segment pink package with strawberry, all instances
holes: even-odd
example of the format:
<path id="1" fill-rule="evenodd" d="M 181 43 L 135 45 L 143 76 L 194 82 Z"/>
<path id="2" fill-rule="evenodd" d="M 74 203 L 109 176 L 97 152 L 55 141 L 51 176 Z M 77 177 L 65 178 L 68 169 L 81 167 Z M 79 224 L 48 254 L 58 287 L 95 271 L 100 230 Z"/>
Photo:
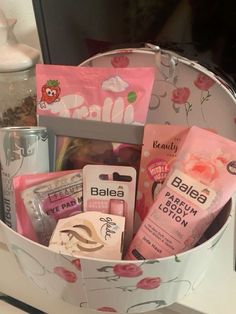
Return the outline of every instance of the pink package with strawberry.
<path id="1" fill-rule="evenodd" d="M 128 250 L 126 259 L 149 259 L 163 257 L 173 255 L 188 250 L 194 246 L 222 208 L 232 196 L 236 189 L 236 143 L 230 140 L 206 130 L 196 127 L 191 127 L 186 138 L 180 149 L 176 159 L 154 203 L 139 229 Z"/>
<path id="2" fill-rule="evenodd" d="M 103 68 L 51 65 L 38 64 L 36 68 L 37 92 L 37 96 L 38 106 L 37 111 L 38 115 L 54 116 L 116 123 L 135 124 L 145 124 L 156 69 L 151 67 L 137 68 Z"/>
<path id="3" fill-rule="evenodd" d="M 143 145 L 141 153 L 140 170 L 138 184 L 136 207 L 136 217 L 138 215 L 141 221 L 145 218 L 150 208 L 155 200 L 156 196 L 161 188 L 164 181 L 168 174 L 172 164 L 175 159 L 179 149 L 185 138 L 189 129 L 188 127 L 179 125 L 169 125 L 147 124 L 144 127 Z"/>

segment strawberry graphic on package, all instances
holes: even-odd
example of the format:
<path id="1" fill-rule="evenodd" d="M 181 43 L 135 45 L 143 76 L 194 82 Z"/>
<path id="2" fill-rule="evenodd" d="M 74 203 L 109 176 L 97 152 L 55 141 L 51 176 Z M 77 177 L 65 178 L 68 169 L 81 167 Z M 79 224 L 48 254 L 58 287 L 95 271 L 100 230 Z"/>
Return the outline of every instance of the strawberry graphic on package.
<path id="1" fill-rule="evenodd" d="M 60 100 L 59 96 L 61 91 L 60 86 L 59 87 L 60 83 L 58 80 L 49 80 L 42 86 L 41 90 L 42 94 L 40 102 L 42 104 L 51 104 Z"/>

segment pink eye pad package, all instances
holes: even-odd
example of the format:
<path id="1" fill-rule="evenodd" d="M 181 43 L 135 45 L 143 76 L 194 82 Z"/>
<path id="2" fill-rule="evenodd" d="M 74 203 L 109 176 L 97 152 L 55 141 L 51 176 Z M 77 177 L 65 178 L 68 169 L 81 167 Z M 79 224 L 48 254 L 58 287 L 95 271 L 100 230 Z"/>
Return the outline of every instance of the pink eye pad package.
<path id="1" fill-rule="evenodd" d="M 47 245 L 51 235 L 55 227 L 57 221 L 62 218 L 71 216 L 82 212 L 82 175 L 81 170 L 66 171 L 37 175 L 20 176 L 14 179 L 15 197 L 17 203 L 18 231 L 29 238 L 43 244 Z"/>
<path id="2" fill-rule="evenodd" d="M 174 255 L 192 248 L 197 242 L 222 208 L 232 196 L 236 189 L 236 143 L 230 140 L 206 130 L 195 127 L 191 127 L 180 149 L 176 159 L 172 166 L 163 186 L 159 192 L 153 205 L 141 225 L 128 250 L 127 259 L 149 259 Z"/>
<path id="3" fill-rule="evenodd" d="M 137 68 L 104 68 L 50 65 L 38 64 L 36 69 L 38 112 L 39 115 L 56 116 L 79 119 L 100 121 L 105 122 L 131 124 L 145 124 L 156 69 L 151 67 Z"/>

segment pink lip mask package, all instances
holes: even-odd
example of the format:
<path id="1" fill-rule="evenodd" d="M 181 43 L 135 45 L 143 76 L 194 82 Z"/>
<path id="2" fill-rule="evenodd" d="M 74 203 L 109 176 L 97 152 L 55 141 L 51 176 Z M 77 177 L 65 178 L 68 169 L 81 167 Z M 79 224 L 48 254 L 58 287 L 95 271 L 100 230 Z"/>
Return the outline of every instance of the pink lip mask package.
<path id="1" fill-rule="evenodd" d="M 186 138 L 180 149 L 176 159 L 155 201 L 148 214 L 141 225 L 128 250 L 126 259 L 149 259 L 163 257 L 173 255 L 187 250 L 193 247 L 197 242 L 222 208 L 232 196 L 236 189 L 236 143 L 223 137 L 206 130 L 196 127 L 191 127 Z"/>
<path id="2" fill-rule="evenodd" d="M 138 214 L 141 220 L 143 220 L 155 200 L 156 196 L 161 188 L 164 181 L 168 174 L 172 164 L 175 159 L 179 149 L 189 129 L 187 126 L 173 125 L 145 124 L 144 128 L 143 145 L 141 155 L 140 170 L 138 184 L 138 188 L 136 206 L 136 215 Z"/>
<path id="3" fill-rule="evenodd" d="M 103 68 L 50 65 L 38 64 L 36 68 L 37 91 L 38 105 L 37 112 L 39 115 L 56 116 L 79 119 L 91 120 L 115 123 L 136 124 L 145 124 L 156 69 L 151 67 L 139 68 Z"/>

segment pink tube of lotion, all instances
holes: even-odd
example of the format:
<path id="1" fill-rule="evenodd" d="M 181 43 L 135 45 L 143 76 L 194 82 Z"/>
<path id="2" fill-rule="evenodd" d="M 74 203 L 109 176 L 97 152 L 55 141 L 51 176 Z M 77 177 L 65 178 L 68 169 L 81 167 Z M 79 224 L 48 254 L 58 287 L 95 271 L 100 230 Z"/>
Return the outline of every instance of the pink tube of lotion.
<path id="1" fill-rule="evenodd" d="M 236 189 L 236 143 L 223 137 L 200 128 L 193 126 L 190 130 L 164 183 L 154 203 L 131 243 L 125 258 L 130 260 L 139 259 L 151 259 L 169 256 L 185 251 L 193 247 L 201 237 L 207 228 L 222 208 L 230 198 Z"/>

